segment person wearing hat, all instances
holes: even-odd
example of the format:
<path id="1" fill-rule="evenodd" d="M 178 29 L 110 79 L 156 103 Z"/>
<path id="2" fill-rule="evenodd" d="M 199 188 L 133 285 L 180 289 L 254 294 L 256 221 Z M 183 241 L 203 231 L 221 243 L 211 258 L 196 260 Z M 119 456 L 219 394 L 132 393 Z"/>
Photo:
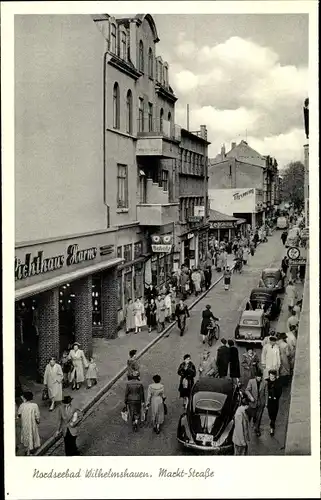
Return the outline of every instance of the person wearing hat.
<path id="1" fill-rule="evenodd" d="M 280 361 L 281 361 L 279 374 L 282 385 L 286 386 L 288 384 L 291 373 L 291 350 L 287 342 L 287 336 L 283 331 L 282 333 L 278 332 L 277 335 L 277 344 L 279 348 L 280 352 Z"/>
<path id="2" fill-rule="evenodd" d="M 275 432 L 275 424 L 279 408 L 279 401 L 282 394 L 282 387 L 280 382 L 277 376 L 277 372 L 274 370 L 269 370 L 267 384 L 267 408 L 270 421 L 270 435 L 273 436 Z"/>
<path id="3" fill-rule="evenodd" d="M 143 385 L 139 380 L 139 371 L 133 371 L 130 379 L 127 383 L 125 393 L 125 405 L 128 409 L 130 414 L 133 428 L 134 431 L 137 431 L 139 423 L 141 419 L 142 408 L 145 401 L 144 389 Z"/>
<path id="4" fill-rule="evenodd" d="M 138 372 L 138 379 L 140 375 L 140 369 L 138 361 L 136 358 L 137 350 L 133 349 L 129 351 L 129 357 L 127 361 L 127 376 L 128 380 L 131 380 L 134 372 Z"/>
<path id="5" fill-rule="evenodd" d="M 72 383 L 72 390 L 80 388 L 80 384 L 84 382 L 85 378 L 84 372 L 85 368 L 88 368 L 88 362 L 83 351 L 79 348 L 80 346 L 79 342 L 74 342 L 73 347 L 70 352 L 69 357 L 72 362 L 72 369 L 69 376 L 69 382 Z"/>
<path id="6" fill-rule="evenodd" d="M 270 370 L 275 370 L 278 376 L 280 368 L 281 362 L 279 346 L 276 343 L 277 340 L 275 336 L 269 336 L 269 342 L 263 346 L 261 357 L 261 363 L 263 370 L 263 378 L 266 379 L 268 378 L 268 374 Z"/>
<path id="7" fill-rule="evenodd" d="M 69 396 L 65 396 L 61 404 L 58 408 L 58 428 L 55 435 L 59 435 L 61 431 L 64 439 L 65 451 L 65 456 L 75 456 L 80 455 L 76 444 L 76 440 L 78 435 L 78 431 L 77 424 L 81 417 L 81 413 L 79 410 L 75 410 L 72 406 L 72 398 Z"/>

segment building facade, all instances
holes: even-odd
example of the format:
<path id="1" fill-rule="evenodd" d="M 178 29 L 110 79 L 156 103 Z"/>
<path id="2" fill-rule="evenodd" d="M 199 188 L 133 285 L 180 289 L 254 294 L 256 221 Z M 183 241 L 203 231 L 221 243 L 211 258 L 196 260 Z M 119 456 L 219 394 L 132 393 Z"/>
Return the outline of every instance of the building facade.
<path id="1" fill-rule="evenodd" d="M 208 197 L 207 176 L 208 150 L 207 131 L 206 126 L 201 126 L 200 131 L 195 132 L 191 132 L 185 129 L 181 128 L 181 141 L 179 147 L 179 157 L 177 170 L 179 205 L 179 223 L 177 224 L 176 239 L 176 257 L 175 261 L 181 264 L 185 264 L 189 267 L 193 266 L 197 267 L 202 264 L 205 258 L 208 245 Z"/>
<path id="2" fill-rule="evenodd" d="M 265 219 L 272 211 L 275 205 L 279 204 L 278 181 L 278 174 L 277 161 L 273 158 L 269 156 L 263 156 L 248 145 L 246 141 L 241 141 L 237 146 L 236 142 L 231 144 L 231 150 L 226 153 L 224 145 L 221 152 L 216 158 L 209 160 L 209 189 L 256 189 L 262 192 L 262 196 L 263 210 L 259 212 L 259 216 L 253 223 L 258 224 L 264 223 Z"/>

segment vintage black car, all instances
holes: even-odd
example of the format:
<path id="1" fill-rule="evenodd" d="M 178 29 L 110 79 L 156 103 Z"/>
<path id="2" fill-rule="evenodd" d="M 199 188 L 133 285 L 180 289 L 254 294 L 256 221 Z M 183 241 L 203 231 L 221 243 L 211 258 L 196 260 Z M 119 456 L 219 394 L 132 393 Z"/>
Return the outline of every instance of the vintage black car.
<path id="1" fill-rule="evenodd" d="M 264 287 L 269 289 L 273 289 L 279 292 L 283 292 L 284 290 L 284 278 L 283 274 L 281 270 L 276 268 L 268 268 L 263 270 L 259 286 Z"/>
<path id="2" fill-rule="evenodd" d="M 192 388 L 190 400 L 186 411 L 180 418 L 177 431 L 177 439 L 180 444 L 189 449 L 209 453 L 225 455 L 229 455 L 234 453 L 234 447 L 232 441 L 232 437 L 234 426 L 234 415 L 240 401 L 240 392 L 238 387 L 229 379 L 220 379 L 209 377 L 204 377 L 197 381 Z"/>
<path id="3" fill-rule="evenodd" d="M 262 309 L 269 320 L 273 320 L 279 316 L 281 309 L 281 300 L 277 295 L 277 291 L 273 289 L 263 287 L 259 287 L 252 290 L 250 297 L 250 305 L 253 310 Z"/>

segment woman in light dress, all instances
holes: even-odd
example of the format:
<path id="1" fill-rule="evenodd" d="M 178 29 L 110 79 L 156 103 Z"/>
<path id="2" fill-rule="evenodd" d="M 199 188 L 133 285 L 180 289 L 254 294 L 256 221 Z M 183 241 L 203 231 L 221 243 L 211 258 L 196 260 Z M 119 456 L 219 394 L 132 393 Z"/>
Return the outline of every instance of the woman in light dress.
<path id="1" fill-rule="evenodd" d="M 35 450 L 40 447 L 40 439 L 38 429 L 38 425 L 40 422 L 40 413 L 38 405 L 31 400 L 33 400 L 33 396 L 32 392 L 24 392 L 23 399 L 23 403 L 19 406 L 18 410 L 17 415 L 21 420 L 21 441 L 22 445 L 26 448 L 26 455 L 28 456 Z"/>
<path id="2" fill-rule="evenodd" d="M 125 313 L 126 329 L 126 333 L 128 333 L 135 328 L 135 324 L 134 307 L 133 301 L 130 297 L 126 306 Z"/>
<path id="3" fill-rule="evenodd" d="M 154 430 L 158 435 L 160 431 L 160 427 L 164 421 L 164 401 L 165 397 L 164 392 L 164 386 L 161 382 L 161 378 L 158 374 L 152 377 L 154 382 L 148 386 L 148 391 L 146 409 L 150 408 L 151 412 L 151 419 Z"/>
<path id="4" fill-rule="evenodd" d="M 289 311 L 291 312 L 294 306 L 298 296 L 296 288 L 292 281 L 290 280 L 286 288 L 286 296 L 285 296 Z"/>
<path id="5" fill-rule="evenodd" d="M 165 315 L 166 309 L 165 304 L 164 295 L 159 295 L 156 301 L 156 316 L 158 333 L 159 333 L 164 330 L 165 326 Z"/>
<path id="6" fill-rule="evenodd" d="M 79 390 L 80 384 L 84 382 L 85 378 L 84 371 L 88 366 L 88 362 L 83 351 L 84 350 L 79 349 L 80 344 L 76 341 L 73 345 L 73 349 L 70 351 L 69 356 L 72 362 L 73 367 L 70 373 L 70 383 L 72 383 L 72 390 L 76 389 Z"/>
<path id="7" fill-rule="evenodd" d="M 170 321 L 172 316 L 172 296 L 170 290 L 165 296 L 164 303 L 165 301 L 165 319 L 168 321 Z"/>
<path id="8" fill-rule="evenodd" d="M 144 320 L 145 309 L 142 301 L 142 297 L 138 297 L 135 301 L 134 306 L 134 310 L 135 330 L 135 334 L 136 334 L 141 331 L 142 325 L 143 327 L 146 323 Z"/>
<path id="9" fill-rule="evenodd" d="M 56 362 L 56 358 L 52 357 L 46 367 L 44 375 L 44 385 L 47 389 L 49 398 L 51 402 L 51 407 L 50 405 L 49 411 L 53 411 L 56 402 L 62 402 L 62 392 L 63 372 L 61 366 Z"/>

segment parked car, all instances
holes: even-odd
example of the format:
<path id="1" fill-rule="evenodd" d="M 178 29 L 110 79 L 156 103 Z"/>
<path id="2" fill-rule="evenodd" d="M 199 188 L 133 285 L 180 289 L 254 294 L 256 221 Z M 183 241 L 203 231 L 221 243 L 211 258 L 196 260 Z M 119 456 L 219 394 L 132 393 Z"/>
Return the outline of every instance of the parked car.
<path id="1" fill-rule="evenodd" d="M 281 300 L 277 295 L 277 291 L 269 288 L 260 287 L 252 290 L 250 297 L 250 304 L 253 310 L 262 309 L 269 320 L 277 318 L 280 313 L 281 309 Z"/>
<path id="2" fill-rule="evenodd" d="M 180 418 L 177 431 L 177 440 L 184 448 L 188 448 L 199 452 L 227 455 L 234 454 L 234 447 L 232 442 L 232 438 L 234 426 L 234 418 L 235 412 L 240 402 L 240 392 L 238 386 L 234 384 L 231 379 L 221 379 L 209 377 L 203 377 L 194 384 L 186 411 Z"/>
<path id="3" fill-rule="evenodd" d="M 263 309 L 259 309 L 257 310 L 245 310 L 242 314 L 238 324 L 235 330 L 235 341 L 239 343 L 255 343 L 262 344 L 263 339 L 268 335 L 269 331 L 270 323 L 265 314 Z"/>
<path id="4" fill-rule="evenodd" d="M 276 268 L 267 268 L 262 271 L 262 274 L 259 287 L 264 287 L 269 289 L 273 289 L 279 292 L 283 292 L 284 290 L 284 278 L 283 274 L 281 270 Z"/>

